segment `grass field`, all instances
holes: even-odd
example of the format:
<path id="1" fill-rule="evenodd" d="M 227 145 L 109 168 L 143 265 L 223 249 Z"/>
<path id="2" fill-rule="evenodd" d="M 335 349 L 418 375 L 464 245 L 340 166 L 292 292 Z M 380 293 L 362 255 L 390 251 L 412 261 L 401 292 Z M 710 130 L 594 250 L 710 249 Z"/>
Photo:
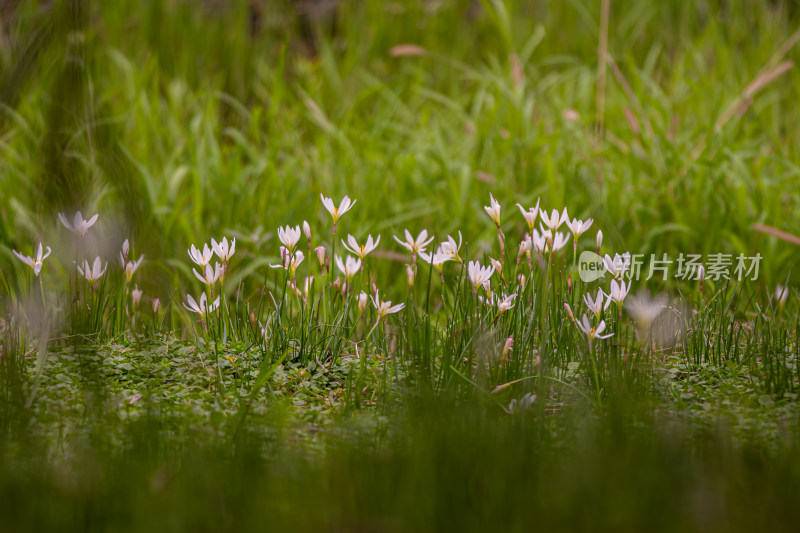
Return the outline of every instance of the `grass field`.
<path id="1" fill-rule="evenodd" d="M 800 365 L 799 357 L 800 134 L 798 58 L 800 9 L 791 1 L 507 1 L 499 0 L 316 2 L 84 2 L 10 2 L 0 14 L 0 531 L 530 531 L 794 531 L 800 517 Z M 602 278 L 589 280 L 584 259 L 598 261 Z"/>

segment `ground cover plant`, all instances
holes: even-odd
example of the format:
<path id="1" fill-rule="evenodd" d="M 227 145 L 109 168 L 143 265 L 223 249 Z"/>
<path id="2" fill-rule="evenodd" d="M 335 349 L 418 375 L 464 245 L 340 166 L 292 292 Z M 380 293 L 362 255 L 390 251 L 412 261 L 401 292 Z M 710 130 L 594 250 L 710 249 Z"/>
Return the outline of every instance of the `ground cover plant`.
<path id="1" fill-rule="evenodd" d="M 796 96 L 800 12 L 789 2 L 516 2 L 466 0 L 447 2 L 33 2 L 4 7 L 0 60 L 0 496 L 0 522 L 7 531 L 489 530 L 740 531 L 796 529 L 800 478 L 797 258 L 800 239 Z"/>

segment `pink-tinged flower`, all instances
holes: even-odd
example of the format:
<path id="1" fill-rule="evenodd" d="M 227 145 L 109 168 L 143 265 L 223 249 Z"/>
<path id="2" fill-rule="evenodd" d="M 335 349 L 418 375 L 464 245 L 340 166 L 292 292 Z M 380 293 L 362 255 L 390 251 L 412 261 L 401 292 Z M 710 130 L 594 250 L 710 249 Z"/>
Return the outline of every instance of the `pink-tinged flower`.
<path id="1" fill-rule="evenodd" d="M 537 198 L 536 206 L 526 210 L 522 205 L 518 203 L 516 204 L 520 210 L 528 226 L 529 232 L 533 232 L 537 218 L 537 215 L 539 211 L 540 199 Z"/>
<path id="2" fill-rule="evenodd" d="M 462 264 L 463 261 L 459 254 L 460 249 L 462 245 L 462 236 L 460 231 L 458 232 L 459 238 L 457 245 L 453 237 L 448 235 L 448 240 L 440 244 L 440 251 L 443 256 L 448 257 L 448 260 L 455 260 Z"/>
<path id="3" fill-rule="evenodd" d="M 498 311 L 500 314 L 504 313 L 514 307 L 514 301 L 518 294 L 515 293 L 505 297 L 497 303 Z"/>
<path id="4" fill-rule="evenodd" d="M 475 289 L 489 281 L 495 271 L 495 267 L 484 267 L 477 261 L 470 261 L 468 264 L 468 278 Z"/>
<path id="5" fill-rule="evenodd" d="M 351 256 L 347 256 L 344 262 L 341 257 L 337 255 L 335 259 L 336 264 L 339 269 L 346 277 L 349 281 L 356 274 L 357 274 L 361 267 L 361 260 Z"/>
<path id="6" fill-rule="evenodd" d="M 583 298 L 589 310 L 593 315 L 597 316 L 601 314 L 601 312 L 609 307 L 611 300 L 607 296 L 602 289 L 598 289 L 596 296 L 593 300 L 589 293 L 584 294 Z"/>
<path id="7" fill-rule="evenodd" d="M 285 247 L 281 245 L 281 264 L 277 265 L 270 264 L 270 268 L 283 268 L 290 272 L 291 277 L 295 276 L 297 268 L 303 261 L 305 257 L 302 251 L 297 251 L 293 254 Z"/>
<path id="8" fill-rule="evenodd" d="M 609 254 L 605 254 L 603 261 L 606 269 L 613 277 L 620 279 L 630 266 L 631 264 L 631 255 L 628 251 L 621 255 L 615 254 L 613 260 Z"/>
<path id="9" fill-rule="evenodd" d="M 129 261 L 124 265 L 124 269 L 126 277 L 128 284 L 132 279 L 135 273 L 138 269 L 143 261 L 145 255 L 142 255 L 137 261 L 133 262 Z"/>
<path id="10" fill-rule="evenodd" d="M 137 286 L 132 290 L 131 294 L 132 302 L 132 307 L 134 308 L 140 303 L 143 293 L 144 292 L 137 287 L 139 286 Z"/>
<path id="11" fill-rule="evenodd" d="M 62 213 L 58 213 L 58 216 L 63 225 L 70 231 L 77 235 L 84 237 L 88 234 L 88 229 L 95 224 L 99 216 L 97 213 L 88 220 L 84 220 L 80 211 L 75 214 L 72 224 Z"/>
<path id="12" fill-rule="evenodd" d="M 432 235 L 429 239 L 427 230 L 422 230 L 415 240 L 411 234 L 406 228 L 405 233 L 405 241 L 400 240 L 396 235 L 394 238 L 400 245 L 409 250 L 412 254 L 416 254 L 425 250 L 426 247 L 433 241 L 434 237 Z"/>
<path id="13" fill-rule="evenodd" d="M 554 237 L 552 243 L 552 251 L 556 252 L 563 248 L 567 244 L 569 240 L 569 235 L 564 234 L 560 232 L 557 232 Z"/>
<path id="14" fill-rule="evenodd" d="M 277 232 L 280 243 L 284 246 L 291 252 L 292 252 L 299 241 L 302 234 L 299 226 L 292 227 L 287 225 L 287 226 L 278 228 Z"/>
<path id="15" fill-rule="evenodd" d="M 619 304 L 622 304 L 629 291 L 630 287 L 630 283 L 627 284 L 623 281 L 618 283 L 616 279 L 612 279 L 610 286 L 610 291 L 608 296 L 610 300 L 615 302 Z"/>
<path id="16" fill-rule="evenodd" d="M 370 296 L 373 304 L 377 311 L 378 315 L 378 322 L 387 315 L 396 313 L 404 309 L 405 305 L 406 304 L 402 303 L 392 306 L 392 302 L 390 301 L 381 302 L 379 298 L 379 294 L 376 290 L 376 293 L 374 297 Z"/>
<path id="17" fill-rule="evenodd" d="M 490 192 L 490 206 L 484 206 L 484 209 L 490 217 L 495 224 L 499 227 L 500 225 L 500 216 L 501 208 L 500 204 L 496 201 Z"/>
<path id="18" fill-rule="evenodd" d="M 211 242 L 213 251 L 223 263 L 228 263 L 231 257 L 234 255 L 235 251 L 236 239 L 232 238 L 230 246 L 226 237 L 223 237 L 221 241 L 217 242 L 212 238 Z"/>
<path id="19" fill-rule="evenodd" d="M 43 262 L 51 253 L 51 248 L 47 246 L 47 253 L 43 255 L 43 247 L 42 243 L 39 243 L 35 259 L 21 254 L 21 253 L 13 249 L 13 252 L 17 258 L 32 268 L 36 276 L 38 277 L 43 267 Z"/>
<path id="20" fill-rule="evenodd" d="M 106 271 L 107 267 L 107 262 L 103 265 L 100 257 L 96 257 L 91 266 L 87 260 L 84 260 L 83 266 L 78 266 L 78 271 L 89 281 L 93 283 L 100 279 Z"/>
<path id="21" fill-rule="evenodd" d="M 357 256 L 363 261 L 367 255 L 376 249 L 380 242 L 381 235 L 378 235 L 377 239 L 373 241 L 373 237 L 369 235 L 364 245 L 359 245 L 353 235 L 348 235 L 348 244 L 343 240 L 341 241 L 345 249 Z"/>
<path id="22" fill-rule="evenodd" d="M 642 290 L 630 298 L 625 302 L 625 308 L 639 325 L 645 327 L 649 327 L 667 307 L 668 301 L 666 295 L 659 295 L 653 298 L 647 290 Z"/>
<path id="23" fill-rule="evenodd" d="M 339 218 L 353 207 L 357 200 L 353 200 L 352 203 L 348 196 L 344 196 L 338 207 L 335 206 L 333 201 L 331 198 L 325 197 L 321 194 L 321 199 L 323 204 L 327 211 L 331 214 L 334 225 L 338 222 Z"/>
<path id="24" fill-rule="evenodd" d="M 129 253 L 129 241 L 127 238 L 122 245 L 121 251 L 119 256 L 121 265 L 124 270 L 128 259 Z"/>
<path id="25" fill-rule="evenodd" d="M 590 228 L 594 220 L 590 218 L 589 220 L 583 221 L 579 219 L 574 219 L 571 221 L 567 220 L 566 224 L 572 233 L 575 239 L 574 243 L 577 247 L 577 241 L 580 236 Z"/>
<path id="26" fill-rule="evenodd" d="M 206 265 L 204 269 L 202 269 L 202 275 L 193 268 L 192 270 L 197 279 L 208 286 L 212 287 L 216 284 L 220 277 L 221 273 L 221 266 L 218 261 L 213 269 L 210 264 Z"/>
<path id="27" fill-rule="evenodd" d="M 560 216 L 557 210 L 553 210 L 548 218 L 546 211 L 542 209 L 539 211 L 540 217 L 545 225 L 551 232 L 555 232 L 562 224 L 569 219 L 566 206 Z"/>
<path id="28" fill-rule="evenodd" d="M 320 268 L 324 269 L 327 263 L 327 252 L 324 246 L 317 246 L 314 250 L 320 264 Z"/>
<path id="29" fill-rule="evenodd" d="M 613 334 L 601 335 L 605 331 L 606 325 L 604 321 L 600 321 L 597 326 L 593 326 L 585 314 L 582 317 L 581 323 L 576 321 L 576 325 L 587 337 L 590 341 L 595 338 L 600 339 L 606 339 L 614 335 Z"/>
<path id="30" fill-rule="evenodd" d="M 192 244 L 188 252 L 191 259 L 194 263 L 201 267 L 205 267 L 210 261 L 213 256 L 213 251 L 209 248 L 207 244 L 204 244 L 202 252 Z"/>
<path id="31" fill-rule="evenodd" d="M 190 295 L 186 295 L 187 302 L 183 304 L 185 308 L 191 312 L 199 314 L 202 320 L 211 312 L 215 311 L 219 306 L 220 300 L 219 295 L 209 306 L 207 303 L 207 298 L 205 293 L 203 293 L 198 302 Z"/>

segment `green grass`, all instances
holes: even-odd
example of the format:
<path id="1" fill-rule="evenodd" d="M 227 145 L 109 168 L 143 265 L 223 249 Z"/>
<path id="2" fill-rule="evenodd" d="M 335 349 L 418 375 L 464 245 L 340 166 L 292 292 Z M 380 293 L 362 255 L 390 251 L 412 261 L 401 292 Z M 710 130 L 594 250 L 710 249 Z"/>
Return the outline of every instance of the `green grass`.
<path id="1" fill-rule="evenodd" d="M 800 236 L 799 117 L 793 112 L 800 86 L 794 67 L 798 9 L 782 2 L 611 1 L 604 92 L 597 89 L 601 2 L 463 2 L 340 2 L 335 11 L 305 24 L 289 2 L 24 3 L 7 19 L 0 47 L 0 517 L 3 529 L 79 531 L 420 530 L 792 531 L 797 521 L 800 382 L 797 247 L 753 228 L 758 222 Z M 579 281 L 569 244 L 551 259 L 516 262 L 517 247 L 527 228 L 514 203 L 533 206 L 539 198 L 544 209 L 568 208 L 571 216 L 595 219 L 577 250 L 594 250 L 594 232 L 603 229 L 603 253 L 762 255 L 760 275 L 754 282 L 634 281 L 632 287 L 670 295 L 669 308 L 651 325 L 613 304 L 602 316 L 613 338 L 588 342 L 563 307 L 568 302 L 578 321 L 587 310 L 582 297 L 609 283 Z M 515 307 L 502 315 L 476 299 L 464 266 L 447 262 L 442 276 L 420 259 L 412 292 L 405 275 L 410 256 L 391 236 L 428 229 L 436 244 L 461 231 L 465 261 L 499 256 L 497 229 L 483 210 L 491 192 L 500 202 L 506 253 L 504 269 L 492 278 L 493 293 L 518 293 Z M 224 235 L 238 239 L 217 310 L 201 322 L 181 304 L 203 292 L 185 250 Z M 381 234 L 381 243 L 343 292 L 319 266 L 312 247 L 343 254 L 340 239 Z M 286 285 L 275 228 L 309 221 L 313 238 L 298 243 L 306 258 L 297 271 L 298 295 Z M 58 221 L 57 212 L 101 215 L 85 239 L 73 238 Z M 382 297 L 406 308 L 379 321 L 373 304 L 359 310 L 357 296 L 375 284 Z M 73 262 L 98 255 L 109 261 L 108 272 L 93 286 L 78 275 Z M 129 285 L 118 265 L 118 250 L 126 237 L 144 262 Z M 27 254 L 41 241 L 52 249 L 39 281 L 11 250 Z M 358 200 L 333 229 L 319 194 Z M 776 302 L 775 285 L 791 287 L 786 304 Z M 130 300 L 135 285 L 145 294 L 135 309 Z M 307 297 L 301 291 L 308 274 L 316 276 Z"/>

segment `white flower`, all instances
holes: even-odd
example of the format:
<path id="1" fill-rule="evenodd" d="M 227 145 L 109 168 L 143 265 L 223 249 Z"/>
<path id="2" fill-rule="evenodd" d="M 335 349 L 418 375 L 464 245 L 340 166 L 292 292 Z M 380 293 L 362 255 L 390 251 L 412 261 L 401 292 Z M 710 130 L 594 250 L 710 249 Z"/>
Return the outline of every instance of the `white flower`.
<path id="1" fill-rule="evenodd" d="M 281 244 L 287 248 L 292 253 L 302 234 L 299 226 L 292 227 L 288 226 L 278 228 L 278 237 Z"/>
<path id="2" fill-rule="evenodd" d="M 210 261 L 213 255 L 213 251 L 209 248 L 207 244 L 204 244 L 202 252 L 192 244 L 188 252 L 191 259 L 194 263 L 201 267 L 205 267 Z"/>
<path id="3" fill-rule="evenodd" d="M 626 309 L 636 321 L 643 325 L 648 326 L 655 320 L 666 307 L 667 298 L 661 294 L 655 298 L 651 298 L 649 292 L 645 290 L 639 292 L 628 300 L 625 304 Z"/>
<path id="4" fill-rule="evenodd" d="M 406 242 L 402 241 L 396 236 L 393 237 L 399 244 L 409 250 L 412 254 L 416 254 L 424 250 L 434 238 L 432 235 L 428 240 L 428 231 L 423 229 L 415 240 L 409 231 L 406 228 L 405 232 Z"/>
<path id="5" fill-rule="evenodd" d="M 219 306 L 220 298 L 218 296 L 211 305 L 207 305 L 207 298 L 204 292 L 197 303 L 191 295 L 186 294 L 187 302 L 183 304 L 186 309 L 192 312 L 197 313 L 203 318 L 205 318 L 209 312 L 215 311 Z"/>
<path id="6" fill-rule="evenodd" d="M 609 254 L 605 254 L 603 261 L 607 271 L 613 275 L 616 278 L 620 279 L 630 266 L 631 262 L 631 254 L 628 252 L 624 252 L 621 257 L 619 254 L 615 254 L 614 258 L 612 259 Z"/>
<path id="7" fill-rule="evenodd" d="M 529 232 L 533 231 L 537 217 L 539 211 L 540 199 L 537 198 L 536 206 L 526 210 L 522 205 L 518 203 L 516 204 L 520 210 L 528 226 Z"/>
<path id="8" fill-rule="evenodd" d="M 568 220 L 567 208 L 565 207 L 562 212 L 560 217 L 557 210 L 553 210 L 548 218 L 546 211 L 542 209 L 539 212 L 541 219 L 551 232 L 555 232 L 564 222 Z"/>
<path id="9" fill-rule="evenodd" d="M 361 291 L 358 297 L 358 304 L 359 312 L 363 313 L 367 305 L 368 301 L 368 295 L 363 291 Z"/>
<path id="10" fill-rule="evenodd" d="M 590 218 L 589 220 L 583 221 L 579 219 L 574 219 L 571 221 L 567 220 L 566 223 L 567 227 L 569 228 L 573 235 L 575 240 L 573 245 L 577 246 L 577 241 L 580 236 L 590 228 L 594 220 Z"/>
<path id="11" fill-rule="evenodd" d="M 514 300 L 518 294 L 515 293 L 505 297 L 500 301 L 499 301 L 497 305 L 499 314 L 501 314 L 513 308 L 514 306 Z"/>
<path id="12" fill-rule="evenodd" d="M 62 213 L 58 213 L 58 216 L 63 225 L 70 231 L 83 237 L 87 236 L 88 229 L 96 223 L 99 215 L 97 213 L 88 220 L 84 220 L 80 211 L 75 214 L 72 224 Z"/>
<path id="13" fill-rule="evenodd" d="M 484 209 L 493 221 L 499 228 L 500 225 L 500 214 L 501 208 L 500 204 L 496 201 L 490 192 L 490 206 L 484 206 Z"/>
<path id="14" fill-rule="evenodd" d="M 474 288 L 476 289 L 480 286 L 489 281 L 495 271 L 494 267 L 482 267 L 478 261 L 470 261 L 468 265 L 468 277 Z"/>
<path id="15" fill-rule="evenodd" d="M 564 234 L 560 232 L 556 233 L 552 243 L 552 251 L 556 252 L 563 248 L 569 240 L 569 235 Z"/>
<path id="16" fill-rule="evenodd" d="M 236 242 L 235 236 L 231 241 L 230 248 L 226 237 L 223 237 L 221 241 L 217 242 L 212 238 L 211 242 L 213 251 L 223 263 L 227 263 L 234 254 Z"/>
<path id="17" fill-rule="evenodd" d="M 616 279 L 611 281 L 609 296 L 608 296 L 610 300 L 615 302 L 621 305 L 627 295 L 630 288 L 630 283 L 627 284 L 623 281 L 618 283 Z"/>
<path id="18" fill-rule="evenodd" d="M 89 264 L 88 260 L 84 260 L 83 267 L 79 266 L 77 267 L 79 272 L 89 281 L 93 283 L 100 279 L 106 271 L 107 261 L 104 267 L 100 257 L 96 257 L 92 265 Z"/>
<path id="19" fill-rule="evenodd" d="M 347 279 L 351 279 L 361 268 L 361 260 L 348 255 L 343 263 L 341 256 L 336 255 L 335 260 L 336 264 L 339 269 L 347 278 Z"/>
<path id="20" fill-rule="evenodd" d="M 786 302 L 789 294 L 789 287 L 784 287 L 778 283 L 775 290 L 775 296 L 779 304 L 779 305 L 783 306 Z"/>
<path id="21" fill-rule="evenodd" d="M 392 307 L 392 302 L 390 301 L 381 302 L 379 298 L 379 293 L 376 289 L 375 297 L 369 296 L 372 302 L 377 311 L 378 315 L 378 322 L 387 315 L 396 313 L 400 311 L 406 306 L 403 302 Z"/>
<path id="22" fill-rule="evenodd" d="M 419 254 L 423 261 L 430 264 L 436 268 L 437 270 L 441 272 L 442 266 L 445 262 L 452 260 L 450 256 L 443 253 L 441 247 L 438 247 L 435 253 L 431 254 L 423 251 L 419 252 Z"/>
<path id="23" fill-rule="evenodd" d="M 459 238 L 458 244 L 457 245 L 453 237 L 448 235 L 448 240 L 440 244 L 439 250 L 442 255 L 448 258 L 447 260 L 456 260 L 459 262 L 463 262 L 459 254 L 460 249 L 462 245 L 462 236 L 460 231 L 458 232 Z"/>
<path id="24" fill-rule="evenodd" d="M 37 250 L 36 259 L 30 257 L 24 256 L 19 252 L 15 250 L 12 250 L 16 257 L 33 269 L 36 276 L 40 276 L 39 275 L 43 266 L 43 262 L 51 253 L 51 248 L 47 246 L 47 253 L 43 255 L 43 244 L 40 242 Z"/>
<path id="25" fill-rule="evenodd" d="M 307 239 L 310 240 L 311 238 L 311 230 L 310 226 L 308 222 L 304 220 L 303 222 L 302 229 L 303 227 L 303 232 Z"/>
<path id="26" fill-rule="evenodd" d="M 348 243 L 346 243 L 342 240 L 345 249 L 357 256 L 363 261 L 367 255 L 377 248 L 380 242 L 381 235 L 378 235 L 377 239 L 373 241 L 373 237 L 369 235 L 364 245 L 359 245 L 353 235 L 348 235 Z"/>
<path id="27" fill-rule="evenodd" d="M 589 340 L 596 338 L 601 339 L 605 339 L 613 336 L 613 333 L 605 335 L 602 334 L 606 327 L 605 321 L 600 321 L 596 327 L 592 325 L 586 315 L 584 314 L 580 323 L 576 321 L 577 327 L 586 335 Z"/>
<path id="28" fill-rule="evenodd" d="M 297 251 L 292 255 L 287 248 L 281 245 L 281 257 L 282 263 L 278 265 L 269 264 L 271 268 L 283 268 L 290 272 L 290 276 L 294 277 L 298 266 L 303 262 L 305 256 L 302 251 Z"/>
<path id="29" fill-rule="evenodd" d="M 547 244 L 548 236 L 552 234 L 546 229 L 541 235 L 537 229 L 533 229 L 532 238 L 531 236 L 532 246 L 533 250 L 540 254 L 544 254 L 548 248 Z"/>
<path id="30" fill-rule="evenodd" d="M 602 311 L 609 307 L 611 300 L 607 296 L 602 289 L 598 289 L 597 295 L 593 300 L 589 294 L 584 294 L 583 298 L 590 312 L 596 316 L 600 315 Z"/>
<path id="31" fill-rule="evenodd" d="M 204 270 L 202 268 L 202 275 L 193 268 L 192 270 L 197 279 L 203 283 L 209 286 L 214 286 L 220 278 L 221 272 L 221 266 L 218 261 L 213 269 L 210 264 L 206 265 Z"/>
<path id="32" fill-rule="evenodd" d="M 132 279 L 134 274 L 138 269 L 144 258 L 143 254 L 137 261 L 133 262 L 127 262 L 124 266 L 125 273 L 127 281 L 130 282 Z"/>
<path id="33" fill-rule="evenodd" d="M 332 216 L 334 225 L 338 222 L 339 218 L 345 213 L 350 210 L 357 200 L 353 200 L 352 203 L 348 196 L 344 196 L 338 208 L 334 204 L 332 199 L 325 197 L 321 194 L 322 203 L 326 209 Z"/>
<path id="34" fill-rule="evenodd" d="M 541 234 L 534 228 L 532 238 L 532 248 L 538 253 L 542 254 L 549 253 L 552 251 L 558 251 L 564 247 L 569 240 L 569 236 L 560 232 L 556 233 L 554 239 L 552 232 L 549 230 L 543 230 Z"/>
<path id="35" fill-rule="evenodd" d="M 522 255 L 531 251 L 533 246 L 533 242 L 531 236 L 528 234 L 526 234 L 524 239 L 520 242 L 518 256 L 522 256 Z"/>
<path id="36" fill-rule="evenodd" d="M 596 237 L 596 243 L 598 251 L 598 254 L 602 245 L 603 239 L 603 234 L 601 230 L 598 230 Z"/>

